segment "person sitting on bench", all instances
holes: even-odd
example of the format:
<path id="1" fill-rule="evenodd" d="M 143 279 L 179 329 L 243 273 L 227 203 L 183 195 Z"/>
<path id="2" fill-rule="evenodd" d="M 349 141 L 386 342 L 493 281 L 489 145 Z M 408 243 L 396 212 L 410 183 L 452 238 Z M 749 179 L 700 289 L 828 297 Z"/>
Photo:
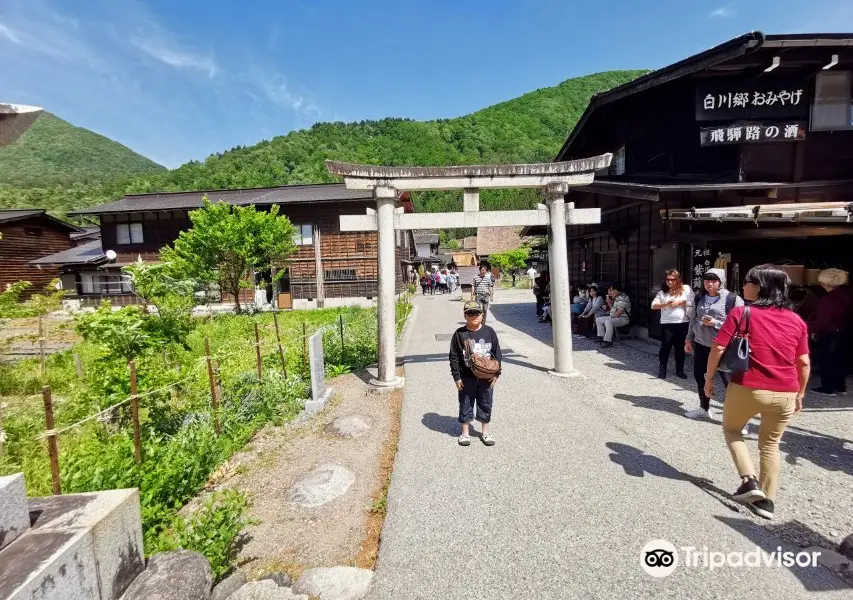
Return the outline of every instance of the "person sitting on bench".
<path id="1" fill-rule="evenodd" d="M 629 297 L 624 293 L 622 284 L 612 284 L 608 291 L 608 295 L 612 300 L 612 305 L 609 315 L 596 318 L 597 333 L 601 341 L 602 347 L 611 347 L 615 329 L 629 324 L 631 305 Z"/>

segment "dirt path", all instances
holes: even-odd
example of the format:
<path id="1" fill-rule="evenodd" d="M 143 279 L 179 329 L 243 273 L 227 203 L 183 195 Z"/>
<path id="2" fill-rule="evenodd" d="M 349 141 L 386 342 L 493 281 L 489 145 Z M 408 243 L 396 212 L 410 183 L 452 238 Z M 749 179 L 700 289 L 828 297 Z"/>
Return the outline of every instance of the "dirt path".
<path id="1" fill-rule="evenodd" d="M 247 516 L 259 522 L 247 528 L 248 541 L 240 551 L 236 564 L 253 580 L 273 571 L 285 571 L 295 580 L 305 568 L 343 565 L 374 568 L 385 505 L 385 494 L 396 450 L 402 392 L 379 395 L 371 392 L 363 376 L 348 374 L 332 380 L 329 385 L 335 389 L 335 397 L 324 410 L 314 415 L 302 415 L 295 421 L 280 427 L 268 427 L 258 433 L 252 441 L 214 476 L 217 489 L 232 488 L 246 492 L 253 503 Z M 315 508 L 303 507 L 288 501 L 291 488 L 318 466 L 327 464 L 341 465 L 354 473 L 355 480 L 343 496 Z M 361 437 L 339 437 L 327 431 L 327 425 L 337 417 L 360 414 L 372 425 Z"/>

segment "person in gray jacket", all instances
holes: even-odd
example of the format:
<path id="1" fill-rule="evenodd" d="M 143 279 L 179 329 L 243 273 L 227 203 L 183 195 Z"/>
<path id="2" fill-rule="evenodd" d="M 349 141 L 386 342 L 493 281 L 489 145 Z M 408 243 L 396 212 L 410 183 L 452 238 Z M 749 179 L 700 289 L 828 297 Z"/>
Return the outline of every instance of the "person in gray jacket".
<path id="1" fill-rule="evenodd" d="M 743 306 L 744 302 L 740 297 L 726 289 L 726 273 L 724 269 L 709 269 L 703 276 L 703 287 L 696 296 L 694 302 L 694 309 L 685 345 L 686 353 L 693 353 L 694 375 L 698 388 L 700 406 L 685 413 L 687 417 L 696 419 L 709 417 L 710 398 L 704 392 L 708 358 L 715 337 L 725 321 L 728 314 L 735 306 Z M 728 384 L 726 374 L 719 372 L 725 388 Z"/>

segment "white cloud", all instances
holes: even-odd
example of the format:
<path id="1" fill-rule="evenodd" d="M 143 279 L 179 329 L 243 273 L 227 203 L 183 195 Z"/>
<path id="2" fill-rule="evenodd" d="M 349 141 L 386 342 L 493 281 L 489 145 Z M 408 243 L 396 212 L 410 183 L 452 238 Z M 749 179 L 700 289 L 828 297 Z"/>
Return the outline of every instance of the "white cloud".
<path id="1" fill-rule="evenodd" d="M 170 66 L 180 69 L 187 68 L 200 70 L 207 73 L 210 79 L 214 79 L 219 71 L 219 67 L 215 59 L 209 56 L 198 55 L 185 51 L 175 49 L 170 43 L 162 39 L 154 38 L 132 37 L 129 42 L 152 57 Z"/>
<path id="2" fill-rule="evenodd" d="M 729 6 L 723 6 L 718 8 L 717 8 L 709 13 L 709 18 L 729 18 L 733 17 L 735 13 L 733 9 Z"/>
<path id="3" fill-rule="evenodd" d="M 276 105 L 289 108 L 302 117 L 320 117 L 322 113 L 316 104 L 306 99 L 304 95 L 292 90 L 288 84 L 287 77 L 277 72 L 269 72 L 254 68 L 248 76 L 248 81 L 259 90 L 268 101 Z"/>
<path id="4" fill-rule="evenodd" d="M 20 39 L 16 36 L 15 32 L 0 22 L 0 35 L 4 36 L 10 41 L 16 44 L 21 45 Z"/>

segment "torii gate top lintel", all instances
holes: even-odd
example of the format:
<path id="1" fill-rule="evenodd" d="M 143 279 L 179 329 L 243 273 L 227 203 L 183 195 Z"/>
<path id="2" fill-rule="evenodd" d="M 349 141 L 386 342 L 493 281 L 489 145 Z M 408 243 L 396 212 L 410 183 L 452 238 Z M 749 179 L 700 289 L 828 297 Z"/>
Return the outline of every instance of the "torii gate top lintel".
<path id="1" fill-rule="evenodd" d="M 562 162 L 523 164 L 506 164 L 416 167 L 410 166 L 395 167 L 354 164 L 334 161 L 325 161 L 329 173 L 344 177 L 348 189 L 375 189 L 379 187 L 389 187 L 399 191 L 499 188 L 541 188 L 553 183 L 563 183 L 571 185 L 582 185 L 592 183 L 596 171 L 608 167 L 612 160 L 612 154 L 608 153 L 593 157 Z"/>

